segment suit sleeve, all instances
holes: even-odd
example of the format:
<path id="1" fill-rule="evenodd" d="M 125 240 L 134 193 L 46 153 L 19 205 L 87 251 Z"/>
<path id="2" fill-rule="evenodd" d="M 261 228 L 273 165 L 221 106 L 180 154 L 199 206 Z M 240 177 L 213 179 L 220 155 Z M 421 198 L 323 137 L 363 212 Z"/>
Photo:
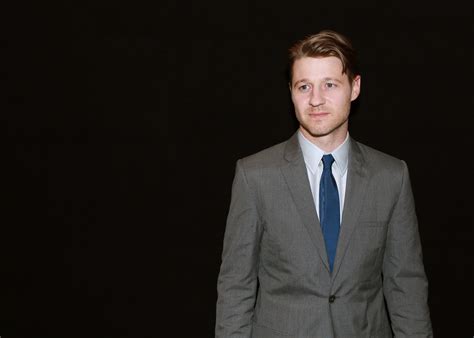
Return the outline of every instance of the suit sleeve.
<path id="1" fill-rule="evenodd" d="M 383 286 L 393 331 L 395 337 L 432 337 L 432 331 L 429 311 L 427 302 L 428 294 L 428 284 L 423 265 L 422 252 L 414 203 L 407 166 L 403 161 L 403 168 L 400 192 L 390 219 L 383 265 Z"/>
<path id="2" fill-rule="evenodd" d="M 231 202 L 226 227 L 223 244 L 222 261 L 217 285 L 218 297 L 216 311 L 216 337 L 251 337 L 252 323 L 257 287 L 257 269 L 260 237 L 261 233 L 256 203 L 256 193 L 249 185 L 244 170 L 241 165 L 242 160 L 238 160 L 232 190 Z"/>

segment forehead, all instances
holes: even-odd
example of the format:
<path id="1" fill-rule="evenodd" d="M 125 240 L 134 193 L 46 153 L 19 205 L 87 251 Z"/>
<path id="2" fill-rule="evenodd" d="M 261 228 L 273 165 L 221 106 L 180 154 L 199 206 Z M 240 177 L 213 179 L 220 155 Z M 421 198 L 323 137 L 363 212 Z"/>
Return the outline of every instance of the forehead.
<path id="1" fill-rule="evenodd" d="M 341 78 L 347 77 L 346 74 L 343 74 L 343 69 L 342 62 L 336 57 L 330 56 L 328 57 L 305 57 L 295 60 L 293 67 L 293 81 L 297 81 L 305 78 L 309 79 L 332 78 L 343 79 Z"/>

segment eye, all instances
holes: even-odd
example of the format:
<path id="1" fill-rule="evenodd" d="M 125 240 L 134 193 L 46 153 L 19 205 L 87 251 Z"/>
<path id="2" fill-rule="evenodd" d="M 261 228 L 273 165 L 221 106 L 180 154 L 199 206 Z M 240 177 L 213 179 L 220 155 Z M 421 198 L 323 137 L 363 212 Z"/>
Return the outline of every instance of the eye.
<path id="1" fill-rule="evenodd" d="M 309 84 L 304 84 L 300 86 L 299 85 L 298 90 L 301 92 L 308 92 L 310 89 L 311 88 Z"/>
<path id="2" fill-rule="evenodd" d="M 336 84 L 331 82 L 328 82 L 325 84 L 326 88 L 334 88 L 338 86 Z"/>

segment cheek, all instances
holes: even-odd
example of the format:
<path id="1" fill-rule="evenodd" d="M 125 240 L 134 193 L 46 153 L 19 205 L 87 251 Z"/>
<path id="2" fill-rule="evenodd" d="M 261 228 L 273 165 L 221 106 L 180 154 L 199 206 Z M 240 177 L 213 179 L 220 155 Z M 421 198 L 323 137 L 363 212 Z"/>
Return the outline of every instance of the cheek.
<path id="1" fill-rule="evenodd" d="M 305 98 L 303 96 L 299 95 L 298 96 L 292 95 L 292 101 L 296 109 L 302 109 L 302 107 L 304 107 Z"/>
<path id="2" fill-rule="evenodd" d="M 310 98 L 310 94 L 308 93 L 299 93 L 293 96 L 293 100 L 296 104 L 300 105 L 304 105 Z"/>
<path id="3" fill-rule="evenodd" d="M 296 106 L 296 102 L 297 102 L 293 93 L 291 93 L 291 99 L 294 105 L 295 104 Z"/>
<path id="4" fill-rule="evenodd" d="M 351 93 L 341 93 L 336 96 L 332 97 L 332 99 L 331 101 L 336 105 L 340 107 L 345 107 L 349 105 L 350 105 L 351 99 Z"/>

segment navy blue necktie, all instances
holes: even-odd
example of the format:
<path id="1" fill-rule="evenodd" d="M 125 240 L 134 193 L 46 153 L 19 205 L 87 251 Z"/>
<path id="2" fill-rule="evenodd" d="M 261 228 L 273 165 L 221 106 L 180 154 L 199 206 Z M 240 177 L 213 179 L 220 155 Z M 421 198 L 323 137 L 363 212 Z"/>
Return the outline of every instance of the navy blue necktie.
<path id="1" fill-rule="evenodd" d="M 325 242 L 328 259 L 329 263 L 330 271 L 332 271 L 335 257 L 340 225 L 340 209 L 339 196 L 337 186 L 333 176 L 331 168 L 334 161 L 333 156 L 329 154 L 322 157 L 324 167 L 320 182 L 319 197 L 319 211 L 320 221 Z"/>

